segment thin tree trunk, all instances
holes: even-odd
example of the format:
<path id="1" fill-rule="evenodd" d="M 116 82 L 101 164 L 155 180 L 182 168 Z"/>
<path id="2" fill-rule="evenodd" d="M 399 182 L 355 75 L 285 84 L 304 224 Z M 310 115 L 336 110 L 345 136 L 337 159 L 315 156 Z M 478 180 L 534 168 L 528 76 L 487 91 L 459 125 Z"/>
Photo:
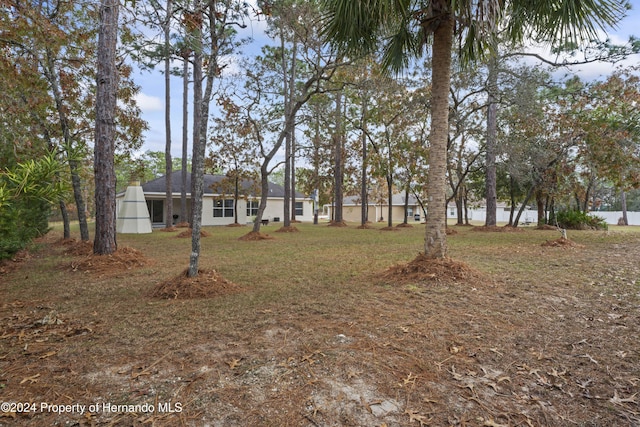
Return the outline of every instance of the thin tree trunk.
<path id="1" fill-rule="evenodd" d="M 189 62 L 189 54 L 185 52 L 183 56 L 183 102 L 182 107 L 183 111 L 182 120 L 182 141 L 181 180 L 182 184 L 181 189 L 180 213 L 181 221 L 183 223 L 188 221 L 187 203 L 186 190 L 188 162 L 188 112 Z"/>
<path id="2" fill-rule="evenodd" d="M 79 170 L 79 162 L 69 157 L 69 165 L 71 178 L 72 188 L 78 216 L 79 226 L 81 241 L 88 242 L 90 238 L 89 233 L 85 200 L 83 195 L 82 186 Z M 70 154 L 68 151 L 67 153 L 68 157 Z"/>
<path id="3" fill-rule="evenodd" d="M 335 209 L 333 221 L 336 223 L 343 223 L 343 147 L 342 124 L 342 92 L 337 92 L 336 97 L 335 122 L 336 129 L 334 136 L 334 203 Z"/>
<path id="4" fill-rule="evenodd" d="M 627 226 L 629 225 L 627 211 L 627 207 L 626 192 L 623 190 L 621 190 L 620 197 L 621 201 L 622 217 L 622 224 L 617 224 Z"/>
<path id="5" fill-rule="evenodd" d="M 388 227 L 392 227 L 392 223 L 393 201 L 393 182 L 392 173 L 388 172 L 386 177 L 387 183 L 388 210 L 388 214 L 387 225 Z"/>
<path id="6" fill-rule="evenodd" d="M 296 219 L 296 199 L 295 158 L 296 145 L 295 130 L 296 125 L 295 121 L 295 117 L 292 118 L 290 137 L 290 179 L 291 211 L 291 219 L 294 223 Z M 289 99 L 292 104 L 295 97 L 295 82 L 296 76 L 297 54 L 297 44 L 294 39 L 292 51 L 292 64 L 290 76 L 289 91 Z"/>
<path id="7" fill-rule="evenodd" d="M 72 142 L 68 119 L 63 102 L 62 93 L 58 76 L 55 65 L 55 61 L 51 52 L 47 49 L 46 56 L 46 62 L 47 66 L 44 71 L 51 87 L 55 102 L 64 142 L 64 147 L 68 160 L 72 184 L 72 188 L 78 216 L 81 239 L 83 241 L 89 241 L 89 232 L 87 220 L 86 206 L 82 191 L 82 184 L 79 169 L 79 161 L 75 159 L 72 153 Z"/>
<path id="8" fill-rule="evenodd" d="M 545 208 L 544 197 L 543 197 L 541 189 L 537 189 L 536 194 L 537 218 L 537 225 L 540 226 L 545 224 Z"/>
<path id="9" fill-rule="evenodd" d="M 446 178 L 448 127 L 449 95 L 453 38 L 453 21 L 447 9 L 450 2 L 445 1 L 432 4 L 435 12 L 442 12 L 440 23 L 434 32 L 433 41 L 432 103 L 431 134 L 431 143 L 429 157 L 429 172 L 427 186 L 428 199 L 427 204 L 427 217 L 425 231 L 425 256 L 432 258 L 445 258 L 447 254 L 446 229 Z"/>
<path id="10" fill-rule="evenodd" d="M 527 194 L 519 209 L 512 225 L 510 226 L 514 227 L 514 228 L 518 226 L 521 216 L 530 200 L 533 195 L 536 188 L 536 185 L 532 185 L 527 193 Z"/>
<path id="11" fill-rule="evenodd" d="M 409 196 L 410 189 L 409 188 L 409 184 L 407 184 L 405 188 L 405 192 L 404 209 L 404 217 L 403 224 L 407 225 L 408 223 L 408 214 Z"/>
<path id="12" fill-rule="evenodd" d="M 167 0 L 166 7 L 166 20 L 164 24 L 164 43 L 165 87 L 165 174 L 166 178 L 165 197 L 165 227 L 170 229 L 173 225 L 173 200 L 172 181 L 171 128 L 170 89 L 171 89 L 170 80 L 170 24 L 172 12 L 172 0 Z"/>
<path id="13" fill-rule="evenodd" d="M 94 156 L 94 170 L 96 211 L 94 249 L 94 253 L 101 255 L 112 254 L 117 250 L 116 237 L 116 203 L 115 192 L 116 182 L 114 162 L 116 124 L 115 119 L 115 114 L 117 103 L 118 76 L 116 65 L 116 54 L 119 4 L 119 0 L 102 0 L 100 10 L 100 23 L 97 53 L 96 126 Z"/>
<path id="14" fill-rule="evenodd" d="M 63 223 L 63 239 L 70 239 L 70 224 L 69 217 L 65 202 L 62 200 L 59 201 L 59 206 Z"/>
<path id="15" fill-rule="evenodd" d="M 366 132 L 367 128 L 366 124 L 368 108 L 368 94 L 366 90 L 364 91 L 362 105 L 362 117 L 361 121 L 362 129 L 361 141 L 362 147 L 362 157 L 361 180 L 361 199 L 362 203 L 361 212 L 361 225 L 365 226 L 368 219 L 368 189 L 367 191 L 368 183 L 367 171 L 368 163 L 367 140 Z"/>
<path id="16" fill-rule="evenodd" d="M 496 166 L 495 162 L 496 158 L 497 132 L 497 116 L 498 102 L 496 96 L 498 89 L 498 67 L 496 55 L 492 54 L 489 60 L 488 70 L 488 88 L 487 128 L 486 149 L 485 183 L 486 213 L 485 226 L 496 226 L 497 222 L 497 194 L 496 171 Z"/>
<path id="17" fill-rule="evenodd" d="M 285 158 L 284 181 L 284 194 L 283 207 L 284 227 L 290 227 L 291 209 L 291 164 L 290 162 L 292 129 L 286 133 L 285 140 Z M 283 78 L 284 116 L 284 120 L 287 121 L 290 119 L 290 113 L 293 99 L 290 95 L 289 85 L 290 85 L 288 75 L 285 51 L 284 31 L 281 22 L 280 33 L 280 44 L 282 57 L 281 62 Z M 286 129 L 291 127 L 285 125 Z"/>
<path id="18" fill-rule="evenodd" d="M 252 231 L 256 233 L 260 231 L 262 217 L 266 208 L 269 187 L 268 178 L 268 161 L 265 161 L 261 166 L 261 196 L 257 214 L 254 223 Z"/>

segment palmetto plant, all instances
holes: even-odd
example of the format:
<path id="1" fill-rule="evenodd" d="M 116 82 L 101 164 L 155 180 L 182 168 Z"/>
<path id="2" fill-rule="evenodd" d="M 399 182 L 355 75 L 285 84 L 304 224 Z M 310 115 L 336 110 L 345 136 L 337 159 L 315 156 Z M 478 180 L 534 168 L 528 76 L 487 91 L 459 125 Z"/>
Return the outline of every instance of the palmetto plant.
<path id="1" fill-rule="evenodd" d="M 447 256 L 445 203 L 446 197 L 446 172 L 448 128 L 448 98 L 450 85 L 451 61 L 455 41 L 458 55 L 466 61 L 471 61 L 490 51 L 493 37 L 500 31 L 513 41 L 520 42 L 527 38 L 556 45 L 566 43 L 577 44 L 583 40 L 597 37 L 598 30 L 615 25 L 624 15 L 629 3 L 622 0 L 543 0 L 537 1 L 523 0 L 324 0 L 325 16 L 324 35 L 346 55 L 354 56 L 375 53 L 380 54 L 384 65 L 389 70 L 398 71 L 409 65 L 411 59 L 421 56 L 427 44 L 432 44 L 432 86 L 429 167 L 425 253 L 426 257 L 443 258 Z"/>

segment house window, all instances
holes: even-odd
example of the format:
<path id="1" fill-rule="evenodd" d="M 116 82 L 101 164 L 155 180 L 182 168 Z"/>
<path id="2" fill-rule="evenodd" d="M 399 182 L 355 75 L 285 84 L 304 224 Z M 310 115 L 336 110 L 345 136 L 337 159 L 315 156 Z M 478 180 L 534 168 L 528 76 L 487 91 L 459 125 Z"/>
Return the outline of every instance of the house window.
<path id="1" fill-rule="evenodd" d="M 249 217 L 253 216 L 257 216 L 259 207 L 259 201 L 255 200 L 250 200 L 248 201 L 247 202 L 247 216 Z"/>
<path id="2" fill-rule="evenodd" d="M 231 199 L 226 200 L 222 200 L 218 199 L 219 200 L 214 200 L 213 213 L 213 217 L 234 217 L 234 201 Z"/>
<path id="3" fill-rule="evenodd" d="M 295 215 L 298 216 L 303 216 L 303 202 L 295 202 Z"/>

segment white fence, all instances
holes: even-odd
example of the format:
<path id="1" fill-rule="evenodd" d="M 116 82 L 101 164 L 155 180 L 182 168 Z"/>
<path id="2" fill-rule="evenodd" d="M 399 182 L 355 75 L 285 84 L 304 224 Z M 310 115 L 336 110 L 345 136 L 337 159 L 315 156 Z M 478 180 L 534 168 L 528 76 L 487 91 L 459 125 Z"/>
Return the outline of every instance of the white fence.
<path id="1" fill-rule="evenodd" d="M 594 211 L 589 214 L 604 218 L 607 224 L 615 225 L 618 223 L 618 219 L 622 217 L 622 211 Z M 537 211 L 528 209 L 522 212 L 520 219 L 521 223 L 537 223 Z M 470 220 L 484 222 L 486 219 L 486 209 L 471 209 L 468 214 Z M 497 221 L 506 223 L 509 221 L 510 211 L 507 209 L 503 209 L 499 208 L 496 213 Z M 629 225 L 640 225 L 640 212 L 627 212 L 627 216 Z M 448 209 L 448 218 L 456 218 L 455 210 Z"/>

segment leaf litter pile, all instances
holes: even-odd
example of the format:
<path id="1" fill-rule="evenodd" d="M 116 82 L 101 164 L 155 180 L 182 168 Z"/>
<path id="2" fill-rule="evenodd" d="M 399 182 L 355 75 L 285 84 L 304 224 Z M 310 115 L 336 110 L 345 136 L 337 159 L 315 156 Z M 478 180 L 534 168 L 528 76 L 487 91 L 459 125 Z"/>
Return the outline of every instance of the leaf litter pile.
<path id="1" fill-rule="evenodd" d="M 81 426 L 511 426 L 639 426 L 640 417 L 640 232 L 607 236 L 589 232 L 571 233 L 583 247 L 568 251 L 558 246 L 542 246 L 554 233 L 534 230 L 505 237 L 505 243 L 464 246 L 469 235 L 464 229 L 450 239 L 452 259 L 437 263 L 417 257 L 411 263 L 376 269 L 370 259 L 362 260 L 361 272 L 331 288 L 320 273 L 312 271 L 296 284 L 298 297 L 274 298 L 252 305 L 245 298 L 261 298 L 255 281 L 243 281 L 242 292 L 230 284 L 229 291 L 183 299 L 160 299 L 150 295 L 167 276 L 153 273 L 165 259 L 137 268 L 119 267 L 133 277 L 115 279 L 60 268 L 45 278 L 37 278 L 32 267 L 56 255 L 59 262 L 70 262 L 59 244 L 24 258 L 18 269 L 0 277 L 0 385 L 3 401 L 95 405 L 95 412 L 63 413 L 41 411 L 0 413 L 0 426 L 76 425 Z M 213 270 L 204 271 L 201 284 L 224 280 Z M 337 270 L 345 270 L 355 259 L 331 259 Z M 322 254 L 316 254 L 313 261 L 322 269 Z M 290 244 L 305 234 L 305 229 L 291 237 Z M 255 271 L 256 282 L 267 273 Z M 144 411 L 145 402 L 156 409 Z M 237 268 L 252 268 L 246 261 Z M 186 283 L 176 279 L 178 290 Z M 40 288 L 28 286 L 39 280 Z"/>

